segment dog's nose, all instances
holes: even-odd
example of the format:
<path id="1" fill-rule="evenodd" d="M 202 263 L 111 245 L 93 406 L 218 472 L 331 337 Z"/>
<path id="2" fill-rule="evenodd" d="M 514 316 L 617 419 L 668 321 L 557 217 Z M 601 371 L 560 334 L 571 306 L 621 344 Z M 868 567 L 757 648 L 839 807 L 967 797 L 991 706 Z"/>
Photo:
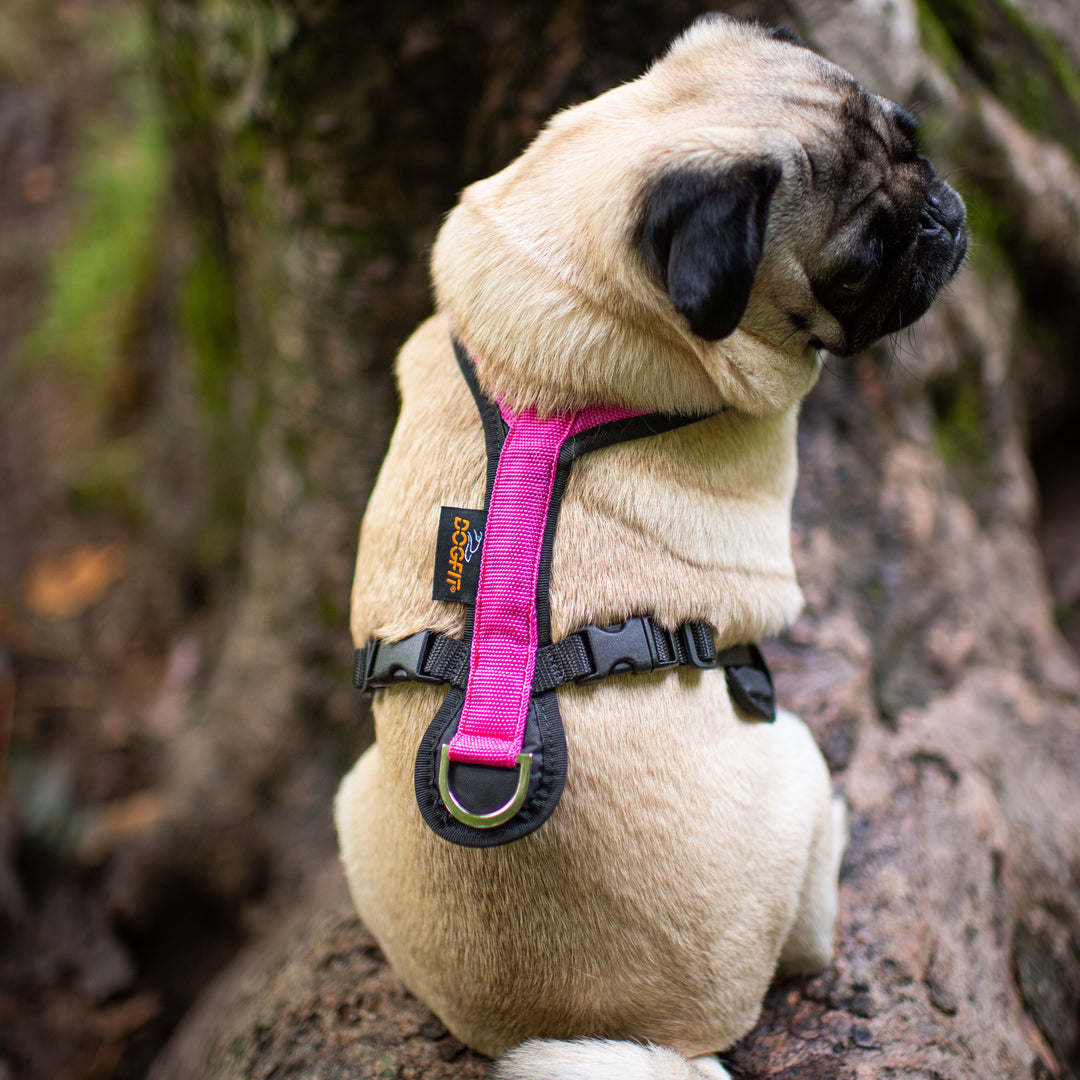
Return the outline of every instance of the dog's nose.
<path id="1" fill-rule="evenodd" d="M 927 192 L 923 211 L 920 217 L 920 225 L 924 230 L 932 232 L 940 228 L 945 230 L 953 241 L 956 241 L 964 229 L 966 221 L 966 211 L 962 200 L 955 190 L 943 181 L 936 179 Z"/>

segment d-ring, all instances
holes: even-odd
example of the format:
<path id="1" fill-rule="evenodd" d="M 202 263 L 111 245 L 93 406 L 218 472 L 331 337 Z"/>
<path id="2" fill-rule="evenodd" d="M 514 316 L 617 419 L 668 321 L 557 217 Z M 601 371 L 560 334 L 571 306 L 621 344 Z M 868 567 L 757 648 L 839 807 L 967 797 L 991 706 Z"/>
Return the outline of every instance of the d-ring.
<path id="1" fill-rule="evenodd" d="M 476 828 L 490 828 L 504 823 L 514 817 L 524 802 L 528 790 L 532 760 L 532 754 L 519 753 L 516 758 L 516 764 L 519 770 L 517 787 L 511 799 L 501 807 L 488 813 L 480 814 L 469 811 L 462 805 L 449 787 L 449 745 L 444 743 L 441 747 L 440 761 L 438 775 L 438 788 L 443 803 L 449 813 L 456 819 L 466 825 Z"/>

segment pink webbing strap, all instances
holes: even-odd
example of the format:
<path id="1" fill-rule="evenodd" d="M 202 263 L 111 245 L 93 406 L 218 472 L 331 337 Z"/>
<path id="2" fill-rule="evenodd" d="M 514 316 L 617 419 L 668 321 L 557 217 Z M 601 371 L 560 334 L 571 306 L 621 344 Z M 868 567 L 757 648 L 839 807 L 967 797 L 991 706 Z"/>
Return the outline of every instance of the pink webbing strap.
<path id="1" fill-rule="evenodd" d="M 580 412 L 540 419 L 533 409 L 514 414 L 500 403 L 500 411 L 509 428 L 500 456 L 488 509 L 474 617 L 467 690 L 459 725 L 448 747 L 451 761 L 513 768 L 522 746 L 532 688 L 538 642 L 537 615 L 537 581 L 543 541 L 560 452 L 567 439 L 585 430 L 643 414 L 618 407 L 590 406 Z"/>

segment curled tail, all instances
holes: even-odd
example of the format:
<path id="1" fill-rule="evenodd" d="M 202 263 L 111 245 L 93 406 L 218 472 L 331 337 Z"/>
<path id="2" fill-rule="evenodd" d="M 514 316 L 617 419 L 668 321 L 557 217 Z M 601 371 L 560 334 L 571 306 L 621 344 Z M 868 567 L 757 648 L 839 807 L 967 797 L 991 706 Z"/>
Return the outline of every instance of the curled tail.
<path id="1" fill-rule="evenodd" d="M 713 1054 L 689 1059 L 670 1049 L 615 1040 L 585 1039 L 568 1041 L 535 1039 L 523 1043 L 500 1058 L 493 1075 L 495 1080 L 730 1080 L 729 1074 Z"/>

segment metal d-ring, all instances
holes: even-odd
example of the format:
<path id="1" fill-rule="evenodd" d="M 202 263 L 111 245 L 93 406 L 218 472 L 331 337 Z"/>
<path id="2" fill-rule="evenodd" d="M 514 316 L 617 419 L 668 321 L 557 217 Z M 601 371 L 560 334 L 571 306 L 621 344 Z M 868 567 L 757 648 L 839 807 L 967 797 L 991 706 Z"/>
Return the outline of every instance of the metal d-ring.
<path id="1" fill-rule="evenodd" d="M 517 787 L 512 798 L 501 807 L 488 813 L 480 814 L 469 811 L 462 805 L 449 787 L 449 745 L 444 743 L 441 747 L 440 761 L 438 775 L 438 788 L 443 803 L 449 813 L 456 819 L 466 825 L 476 828 L 491 828 L 510 820 L 518 811 L 524 802 L 528 790 L 532 760 L 532 754 L 519 753 L 516 758 L 516 764 L 519 770 Z"/>

